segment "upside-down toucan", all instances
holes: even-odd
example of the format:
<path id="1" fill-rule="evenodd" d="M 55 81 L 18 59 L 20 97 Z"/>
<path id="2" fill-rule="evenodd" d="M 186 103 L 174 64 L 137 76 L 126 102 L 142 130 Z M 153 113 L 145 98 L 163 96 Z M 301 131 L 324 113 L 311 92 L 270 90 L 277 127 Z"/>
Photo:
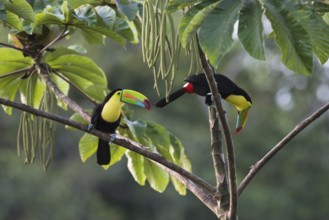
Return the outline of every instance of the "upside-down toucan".
<path id="1" fill-rule="evenodd" d="M 116 89 L 107 95 L 103 102 L 95 107 L 91 119 L 91 126 L 90 124 L 89 129 L 92 127 L 98 130 L 109 133 L 115 133 L 116 128 L 119 126 L 121 117 L 121 110 L 122 106 L 126 103 L 135 105 L 143 107 L 150 111 L 151 106 L 150 102 L 147 97 L 140 93 L 136 91 L 123 89 Z M 97 163 L 100 165 L 108 165 L 111 159 L 109 143 L 101 139 L 98 140 L 97 157 Z"/>
<path id="2" fill-rule="evenodd" d="M 231 80 L 225 76 L 220 74 L 215 74 L 214 76 L 217 83 L 218 91 L 223 99 L 232 104 L 237 108 L 238 112 L 238 116 L 236 126 L 236 133 L 239 133 L 244 126 L 247 120 L 249 110 L 252 104 L 252 101 L 250 97 L 244 90 L 239 87 Z M 201 73 L 200 74 L 188 76 L 185 80 L 187 83 L 180 89 L 173 93 L 169 95 L 167 103 L 166 98 L 162 99 L 158 102 L 156 104 L 157 107 L 163 107 L 169 103 L 175 100 L 181 96 L 186 93 L 191 94 L 195 93 L 201 96 L 207 96 L 210 92 L 210 90 L 205 74 Z"/>

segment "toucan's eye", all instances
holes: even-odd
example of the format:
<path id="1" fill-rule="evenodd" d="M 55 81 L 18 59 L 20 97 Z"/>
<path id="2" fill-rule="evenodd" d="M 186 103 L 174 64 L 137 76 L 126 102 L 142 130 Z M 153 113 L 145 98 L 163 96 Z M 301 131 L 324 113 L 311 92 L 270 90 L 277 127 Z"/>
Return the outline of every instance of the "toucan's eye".
<path id="1" fill-rule="evenodd" d="M 121 95 L 121 92 L 118 92 L 117 95 Z"/>

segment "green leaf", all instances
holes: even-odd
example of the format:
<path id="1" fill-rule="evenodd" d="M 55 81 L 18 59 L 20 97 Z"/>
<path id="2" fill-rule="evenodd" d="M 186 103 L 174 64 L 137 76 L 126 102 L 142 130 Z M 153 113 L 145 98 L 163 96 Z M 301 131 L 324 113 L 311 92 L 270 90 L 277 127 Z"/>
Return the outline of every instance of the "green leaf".
<path id="1" fill-rule="evenodd" d="M 100 44 L 104 45 L 105 44 L 105 40 L 104 35 L 99 33 L 95 33 L 95 31 L 94 30 L 82 29 L 81 28 L 80 32 L 85 40 L 90 44 Z"/>
<path id="2" fill-rule="evenodd" d="M 96 7 L 95 8 L 96 12 L 99 17 L 98 20 L 100 20 L 108 27 L 112 29 L 116 19 L 116 14 L 115 10 L 108 6 L 98 6 Z"/>
<path id="3" fill-rule="evenodd" d="M 22 80 L 23 82 L 20 87 L 21 95 L 21 102 L 27 105 L 29 105 L 36 109 L 39 109 L 41 103 L 46 87 L 44 83 L 40 81 L 40 80 L 36 74 L 34 74 L 30 76 L 26 80 Z M 30 94 L 27 91 L 27 83 L 31 83 Z"/>
<path id="4" fill-rule="evenodd" d="M 144 157 L 132 151 L 126 151 L 126 155 L 128 159 L 128 163 L 127 165 L 129 170 L 136 182 L 143 186 L 145 185 L 146 176 L 144 172 L 144 165 L 143 160 L 144 162 Z"/>
<path id="5" fill-rule="evenodd" d="M 22 26 L 22 22 L 20 18 L 15 14 L 9 11 L 7 11 L 6 16 L 6 23 L 13 27 L 19 31 L 22 31 L 23 30 Z"/>
<path id="6" fill-rule="evenodd" d="M 86 162 L 86 160 L 92 156 L 96 151 L 98 146 L 98 137 L 95 136 L 87 133 L 85 133 L 79 142 L 79 151 L 82 162 Z"/>
<path id="7" fill-rule="evenodd" d="M 128 20 L 132 21 L 136 16 L 138 11 L 138 4 L 132 0 L 116 0 L 116 2 L 119 12 L 124 15 L 128 18 Z"/>
<path id="8" fill-rule="evenodd" d="M 4 5 L 5 5 L 6 10 L 11 12 L 15 14 L 19 17 L 32 21 L 34 21 L 35 15 L 34 11 L 32 7 L 27 1 L 23 0 L 10 0 L 6 1 L 5 1 Z"/>
<path id="9" fill-rule="evenodd" d="M 171 181 L 175 189 L 179 194 L 183 196 L 186 195 L 186 189 L 185 185 L 175 178 L 176 177 L 170 176 Z"/>
<path id="10" fill-rule="evenodd" d="M 74 10 L 76 14 L 76 18 L 84 23 L 88 26 L 93 26 L 97 25 L 97 15 L 95 9 L 90 5 L 83 5 L 78 8 Z"/>
<path id="11" fill-rule="evenodd" d="M 92 27 L 85 24 L 80 21 L 75 21 L 70 25 L 77 27 L 81 29 L 81 31 L 88 32 L 90 36 L 94 32 L 98 32 L 94 34 L 100 34 L 104 35 L 117 42 L 121 45 L 125 45 L 126 41 L 125 39 L 114 30 L 111 30 L 104 26 L 98 26 L 100 25 L 94 26 Z"/>
<path id="12" fill-rule="evenodd" d="M 71 47 L 66 48 L 68 47 L 56 47 L 54 51 L 48 52 L 46 52 L 45 56 L 45 60 L 49 61 L 52 60 L 56 59 L 64 55 L 68 55 L 71 54 L 76 55 L 80 54 L 76 51 L 69 48 Z"/>
<path id="13" fill-rule="evenodd" d="M 107 86 L 107 80 L 105 74 L 101 68 L 89 58 L 84 56 L 73 54 L 65 55 L 54 58 L 56 59 L 47 60 L 47 62 L 51 68 L 56 70 L 64 76 L 79 88 L 82 90 L 90 86 L 95 85 L 103 86 L 105 89 Z"/>
<path id="14" fill-rule="evenodd" d="M 300 23 L 307 32 L 310 37 L 312 45 L 314 51 L 317 55 L 321 63 L 322 64 L 326 63 L 329 57 L 329 25 L 324 21 L 322 17 L 317 14 L 311 11 L 301 10 L 297 10 L 299 11 L 294 11 L 292 12 L 294 16 L 298 19 Z"/>
<path id="15" fill-rule="evenodd" d="M 68 96 L 68 94 L 70 86 L 67 82 L 58 76 L 54 74 L 51 75 L 52 79 L 56 85 L 57 85 L 60 90 L 64 95 Z M 57 99 L 57 105 L 62 108 L 62 109 L 67 110 L 67 104 L 61 100 L 59 99 Z"/>
<path id="16" fill-rule="evenodd" d="M 161 168 L 153 162 L 148 159 L 146 159 L 145 158 L 144 163 L 145 174 L 150 185 L 153 189 L 161 193 L 162 192 L 165 190 L 169 182 L 169 177 L 168 173 Z"/>
<path id="17" fill-rule="evenodd" d="M 83 45 L 77 44 L 72 45 L 68 46 L 68 49 L 75 51 L 77 53 L 82 55 L 87 54 L 87 50 Z"/>
<path id="18" fill-rule="evenodd" d="M 243 7 L 240 13 L 239 22 L 238 32 L 238 36 L 240 40 L 244 47 L 250 55 L 257 59 L 265 60 L 264 49 L 263 31 L 262 20 L 262 16 L 263 12 L 261 6 L 257 0 L 245 0 Z"/>
<path id="19" fill-rule="evenodd" d="M 82 124 L 86 124 L 86 127 L 89 122 L 86 122 L 83 117 L 79 114 L 78 113 L 74 113 L 69 119 L 80 123 Z M 72 131 L 76 131 L 77 129 L 67 125 L 65 125 L 65 128 Z"/>
<path id="20" fill-rule="evenodd" d="M 99 102 L 102 102 L 106 96 L 109 92 L 108 88 L 107 88 L 103 86 L 95 85 L 91 85 L 93 86 L 86 87 L 84 91 L 88 96 L 95 100 Z"/>
<path id="21" fill-rule="evenodd" d="M 54 14 L 47 12 L 40 12 L 35 15 L 35 24 L 38 25 L 58 24 L 60 25 L 65 23 L 66 22 L 59 17 Z"/>
<path id="22" fill-rule="evenodd" d="M 16 50 L 9 48 L 0 48 L 0 76 L 9 73 L 20 70 L 21 69 L 25 69 L 32 66 L 33 60 L 28 57 L 24 57 L 22 53 Z M 25 71 L 20 73 L 2 78 L 0 78 L 0 97 L 13 101 L 16 96 L 16 94 L 24 80 L 21 79 L 21 76 L 27 72 Z M 7 114 L 11 115 L 12 111 L 12 107 L 2 106 Z"/>
<path id="23" fill-rule="evenodd" d="M 6 99 L 13 101 L 15 100 L 16 94 L 20 87 L 23 81 L 18 77 L 14 76 L 10 76 L 0 80 L 0 97 Z M 12 107 L 4 106 L 6 105 L 1 105 L 6 113 L 9 115 L 13 114 L 12 113 Z"/>
<path id="24" fill-rule="evenodd" d="M 169 132 L 161 125 L 151 122 L 145 122 L 140 120 L 136 121 L 131 121 L 125 118 L 124 117 L 125 122 L 129 128 L 132 136 L 131 138 L 137 141 L 147 147 L 153 152 L 160 152 L 162 156 L 189 171 L 191 171 L 191 164 L 184 152 L 183 146 L 179 140 Z M 144 158 L 144 164 L 145 174 L 147 168 L 147 179 L 150 181 L 151 187 L 158 191 L 162 192 L 166 187 L 168 183 L 169 179 L 168 175 L 162 168 L 150 161 L 146 161 Z M 183 196 L 186 192 L 186 188 L 179 181 L 175 179 L 171 179 L 174 186 L 177 191 Z M 154 176 L 154 172 L 160 172 L 158 176 Z M 157 171 L 161 168 L 161 172 Z"/>
<path id="25" fill-rule="evenodd" d="M 0 55 L 1 53 L 0 60 L 0 76 L 10 72 L 30 67 L 33 63 L 33 59 L 29 57 L 23 57 L 25 56 L 21 52 L 14 49 L 8 48 L 0 48 Z"/>
<path id="26" fill-rule="evenodd" d="M 90 4 L 102 4 L 103 1 L 101 0 L 68 0 L 68 4 L 74 9 L 80 7 L 81 5 Z"/>
<path id="27" fill-rule="evenodd" d="M 200 2 L 200 0 L 170 0 L 167 5 L 166 8 L 167 13 L 172 13 L 176 11 L 184 8 L 188 6 L 191 6 L 196 3 Z"/>
<path id="28" fill-rule="evenodd" d="M 192 35 L 194 35 L 209 14 L 217 7 L 220 2 L 221 1 L 210 4 L 212 2 L 210 1 L 206 1 L 199 4 L 197 5 L 188 11 L 182 18 L 179 24 L 179 36 L 183 47 L 185 48 Z"/>
<path id="29" fill-rule="evenodd" d="M 307 75 L 311 73 L 313 66 L 313 58 L 312 47 L 310 38 L 308 34 L 303 27 L 293 15 L 292 11 L 297 9 L 297 5 L 288 4 L 284 2 L 277 0 L 267 0 L 263 2 L 266 9 L 265 13 L 267 17 L 270 21 L 275 35 L 274 35 L 276 43 L 278 44 L 282 53 L 281 59 L 284 64 L 290 69 L 298 73 L 301 73 Z"/>
<path id="30" fill-rule="evenodd" d="M 208 58 L 211 64 L 216 68 L 219 64 L 223 56 L 232 48 L 233 42 L 232 37 L 233 29 L 234 25 L 237 20 L 240 10 L 242 6 L 242 1 L 238 0 L 224 0 L 220 2 L 220 3 L 207 17 L 201 26 L 199 33 L 199 38 L 201 47 L 204 52 Z"/>

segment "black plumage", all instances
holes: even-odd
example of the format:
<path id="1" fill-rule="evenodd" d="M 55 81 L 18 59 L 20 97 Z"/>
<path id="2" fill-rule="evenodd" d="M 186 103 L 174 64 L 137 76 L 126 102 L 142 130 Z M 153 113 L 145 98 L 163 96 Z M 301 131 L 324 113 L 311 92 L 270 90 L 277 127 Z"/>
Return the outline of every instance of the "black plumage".
<path id="1" fill-rule="evenodd" d="M 91 119 L 91 123 L 92 123 L 94 128 L 100 131 L 108 133 L 115 133 L 115 131 L 119 125 L 120 124 L 121 114 L 120 117 L 114 122 L 110 123 L 106 121 L 101 117 L 101 113 L 105 104 L 109 101 L 109 100 L 117 91 L 122 89 L 116 89 L 109 93 L 102 103 L 96 106 L 94 109 Z M 99 138 L 97 152 L 97 163 L 100 165 L 106 165 L 110 163 L 111 159 L 111 157 L 109 143 Z"/>
<path id="2" fill-rule="evenodd" d="M 163 107 L 175 100 L 179 97 L 186 93 L 195 93 L 201 96 L 205 96 L 210 93 L 210 90 L 205 74 L 201 73 L 200 74 L 188 76 L 185 80 L 187 83 L 184 87 L 170 94 L 167 102 L 166 98 L 162 99 L 156 103 L 156 107 Z M 240 95 L 244 97 L 247 101 L 252 102 L 250 97 L 244 90 L 239 87 L 231 80 L 225 76 L 221 74 L 215 74 L 214 77 L 217 84 L 218 91 L 223 99 L 226 99 L 230 95 Z"/>

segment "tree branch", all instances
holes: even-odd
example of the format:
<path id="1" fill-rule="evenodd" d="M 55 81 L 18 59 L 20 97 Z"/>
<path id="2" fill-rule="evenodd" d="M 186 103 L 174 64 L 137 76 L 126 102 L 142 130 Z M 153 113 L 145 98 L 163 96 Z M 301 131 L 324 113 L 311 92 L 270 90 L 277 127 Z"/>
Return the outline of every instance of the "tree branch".
<path id="1" fill-rule="evenodd" d="M 215 172 L 216 180 L 216 199 L 218 200 L 218 204 L 217 215 L 223 214 L 229 210 L 229 196 L 225 165 L 225 159 L 222 148 L 222 138 L 219 126 L 219 122 L 216 109 L 212 106 L 208 106 L 209 122 L 210 128 L 211 140 L 212 158 Z"/>
<path id="2" fill-rule="evenodd" d="M 237 205 L 238 205 L 237 201 L 238 197 L 236 179 L 236 170 L 235 159 L 234 146 L 229 126 L 226 119 L 224 110 L 221 102 L 221 98 L 217 88 L 217 84 L 214 78 L 215 71 L 214 70 L 209 63 L 204 53 L 201 48 L 198 38 L 197 38 L 199 53 L 201 64 L 206 76 L 217 112 L 219 116 L 222 126 L 226 143 L 227 153 L 228 173 L 229 177 L 230 195 L 230 206 L 228 215 L 230 220 L 234 220 L 237 219 Z"/>
<path id="3" fill-rule="evenodd" d="M 115 140 L 111 142 L 140 154 L 158 163 L 167 168 L 168 173 L 180 179 L 190 191 L 203 201 L 213 212 L 216 207 L 216 201 L 214 200 L 215 188 L 200 178 L 171 162 L 165 159 L 165 158 L 158 154 L 153 153 L 147 150 L 147 147 L 126 138 L 122 136 L 117 134 Z M 93 129 L 89 132 L 86 125 L 85 125 L 58 115 L 38 110 L 24 104 L 20 103 L 13 102 L 2 98 L 0 98 L 0 104 L 8 106 L 27 112 L 31 114 L 52 120 L 60 123 L 66 125 L 73 127 L 82 131 L 87 132 L 100 138 L 107 141 L 110 141 L 111 137 L 109 134 Z"/>
<path id="4" fill-rule="evenodd" d="M 324 105 L 308 117 L 295 126 L 295 128 L 289 132 L 286 136 L 271 149 L 268 153 L 252 166 L 249 172 L 240 184 L 238 190 L 238 192 L 239 196 L 254 177 L 262 168 L 273 157 L 284 147 L 298 134 L 314 121 L 318 118 L 324 113 L 329 110 L 329 101 L 328 103 Z"/>

